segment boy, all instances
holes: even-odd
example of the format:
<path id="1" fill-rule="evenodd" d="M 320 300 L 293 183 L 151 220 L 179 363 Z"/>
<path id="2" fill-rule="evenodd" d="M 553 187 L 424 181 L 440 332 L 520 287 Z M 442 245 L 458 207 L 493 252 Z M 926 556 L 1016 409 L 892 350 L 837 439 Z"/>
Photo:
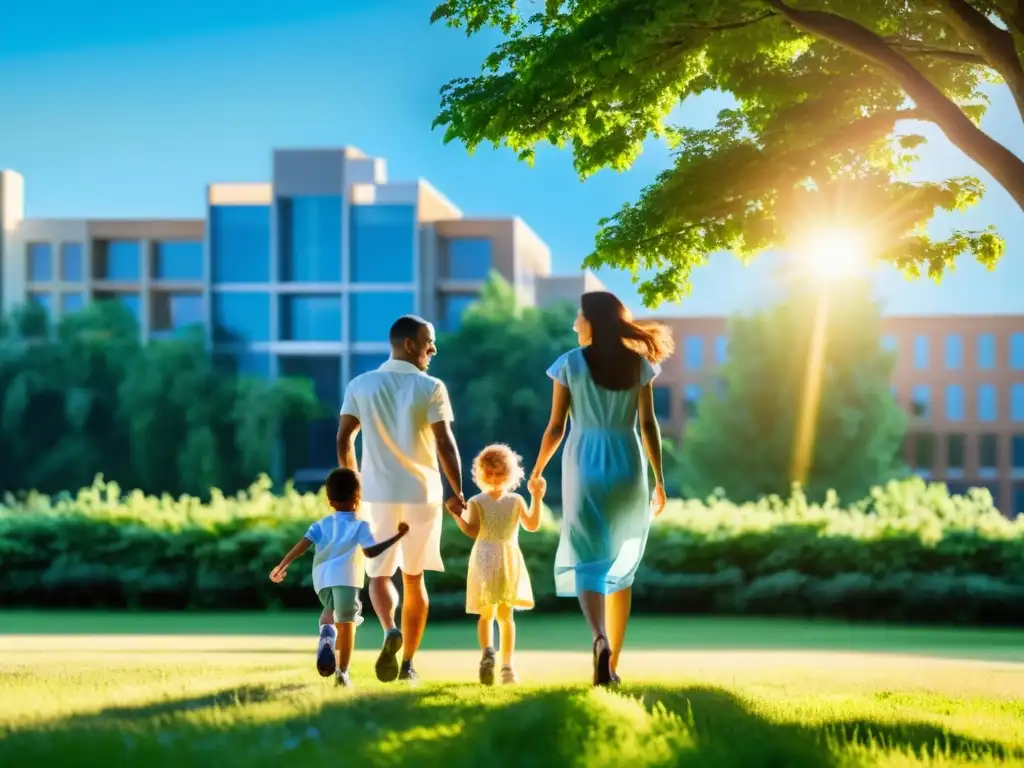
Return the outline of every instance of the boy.
<path id="1" fill-rule="evenodd" d="M 315 544 L 313 567 L 314 587 L 324 608 L 320 618 L 320 640 L 317 655 L 317 670 L 324 678 L 336 673 L 336 684 L 347 687 L 351 684 L 348 669 L 354 646 L 355 628 L 363 622 L 359 594 L 364 582 L 364 567 L 363 556 L 376 557 L 398 542 L 408 531 L 408 525 L 401 521 L 396 535 L 378 544 L 374 539 L 368 523 L 355 517 L 361 498 L 360 478 L 354 470 L 341 468 L 331 472 L 326 481 L 327 499 L 334 513 L 311 525 L 304 536 L 271 572 L 270 579 L 279 584 L 286 577 L 288 565 Z"/>

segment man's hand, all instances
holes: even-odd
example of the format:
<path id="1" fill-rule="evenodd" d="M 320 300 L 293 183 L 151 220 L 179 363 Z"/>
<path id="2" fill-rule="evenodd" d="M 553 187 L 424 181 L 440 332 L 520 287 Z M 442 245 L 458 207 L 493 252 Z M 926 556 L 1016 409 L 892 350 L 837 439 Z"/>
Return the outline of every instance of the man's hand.
<path id="1" fill-rule="evenodd" d="M 529 478 L 527 486 L 531 495 L 539 499 L 543 499 L 546 493 L 547 484 L 545 479 L 541 476 Z"/>
<path id="2" fill-rule="evenodd" d="M 654 516 L 660 516 L 666 505 L 666 493 L 663 485 L 657 484 L 654 489 L 652 494 L 651 505 Z"/>
<path id="3" fill-rule="evenodd" d="M 445 504 L 445 506 L 450 513 L 455 516 L 460 517 L 467 506 L 466 502 L 463 496 L 461 494 L 449 497 Z"/>
<path id="4" fill-rule="evenodd" d="M 272 570 L 270 577 L 271 581 L 275 583 L 281 583 L 285 578 L 287 574 L 287 566 L 279 565 Z"/>
<path id="5" fill-rule="evenodd" d="M 397 528 L 399 536 L 403 536 L 408 533 L 409 529 L 409 525 L 404 521 L 399 523 Z"/>

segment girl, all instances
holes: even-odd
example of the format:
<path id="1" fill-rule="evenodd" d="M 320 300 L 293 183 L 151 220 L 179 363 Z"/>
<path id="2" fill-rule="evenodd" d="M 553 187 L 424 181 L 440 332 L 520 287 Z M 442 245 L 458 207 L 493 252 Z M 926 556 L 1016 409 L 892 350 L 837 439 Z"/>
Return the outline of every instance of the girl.
<path id="1" fill-rule="evenodd" d="M 461 530 L 475 541 L 471 552 L 467 577 L 467 613 L 478 614 L 478 637 L 482 653 L 479 671 L 480 682 L 486 686 L 494 683 L 495 654 L 492 625 L 496 617 L 499 624 L 502 661 L 501 680 L 505 685 L 518 682 L 513 663 L 515 628 L 512 610 L 533 608 L 534 603 L 529 576 L 518 543 L 519 524 L 532 533 L 539 528 L 543 493 L 543 481 L 529 485 L 532 497 L 529 509 L 521 496 L 513 492 L 525 478 L 520 458 L 506 445 L 490 445 L 474 459 L 472 473 L 474 482 L 483 491 L 468 501 L 467 519 L 452 513 Z"/>

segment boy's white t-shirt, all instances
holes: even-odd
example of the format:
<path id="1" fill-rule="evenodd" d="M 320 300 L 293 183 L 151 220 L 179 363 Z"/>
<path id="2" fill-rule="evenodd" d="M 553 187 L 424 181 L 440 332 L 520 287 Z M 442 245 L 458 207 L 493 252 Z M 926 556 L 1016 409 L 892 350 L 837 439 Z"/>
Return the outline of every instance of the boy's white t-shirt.
<path id="1" fill-rule="evenodd" d="M 376 544 L 368 522 L 359 519 L 351 511 L 338 511 L 310 525 L 304 536 L 315 546 L 313 569 L 314 589 L 318 592 L 325 588 L 339 586 L 362 588 L 364 584 L 364 568 L 365 558 L 362 549 Z"/>

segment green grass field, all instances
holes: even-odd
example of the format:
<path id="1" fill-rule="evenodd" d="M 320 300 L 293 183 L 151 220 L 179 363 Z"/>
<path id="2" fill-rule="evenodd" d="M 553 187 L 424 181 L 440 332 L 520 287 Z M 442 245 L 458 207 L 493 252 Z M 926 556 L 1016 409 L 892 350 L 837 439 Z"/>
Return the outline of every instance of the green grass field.
<path id="1" fill-rule="evenodd" d="M 779 621 L 639 618 L 633 624 L 621 670 L 626 683 L 619 691 L 593 690 L 585 684 L 589 671 L 588 637 L 579 616 L 520 617 L 519 687 L 484 689 L 475 683 L 477 655 L 472 621 L 432 625 L 417 665 L 424 682 L 414 688 L 378 684 L 371 675 L 380 628 L 369 622 L 361 629 L 353 672 L 357 690 L 338 690 L 313 670 L 316 611 L 311 614 L 173 615 L 0 612 L 0 766 L 92 765 L 239 766 L 332 764 L 346 766 L 727 766 L 793 768 L 812 766 L 1024 765 L 1024 632 L 873 627 Z"/>

